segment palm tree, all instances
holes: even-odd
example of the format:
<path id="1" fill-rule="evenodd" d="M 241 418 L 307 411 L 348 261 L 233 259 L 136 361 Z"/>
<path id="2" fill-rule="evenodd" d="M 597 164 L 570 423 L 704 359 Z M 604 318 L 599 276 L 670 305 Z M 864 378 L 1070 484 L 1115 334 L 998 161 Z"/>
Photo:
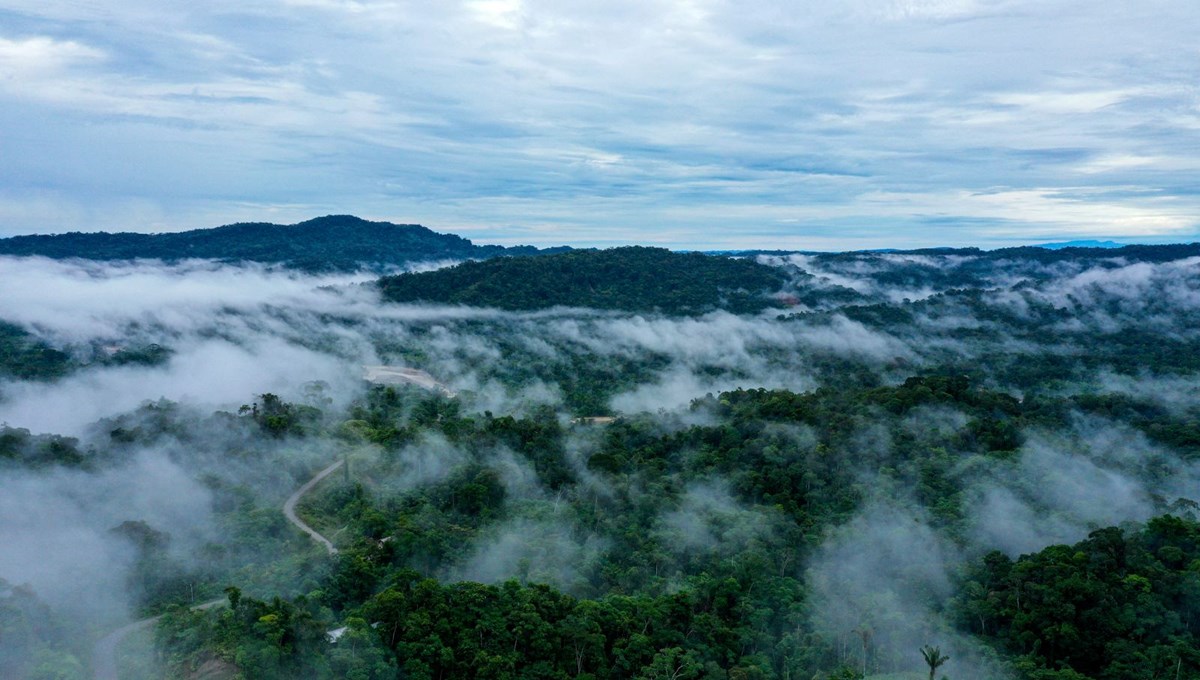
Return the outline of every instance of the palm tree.
<path id="1" fill-rule="evenodd" d="M 942 654 L 940 648 L 927 645 L 920 650 L 924 658 L 925 662 L 929 665 L 930 670 L 929 679 L 934 680 L 937 669 L 948 661 L 950 657 Z"/>

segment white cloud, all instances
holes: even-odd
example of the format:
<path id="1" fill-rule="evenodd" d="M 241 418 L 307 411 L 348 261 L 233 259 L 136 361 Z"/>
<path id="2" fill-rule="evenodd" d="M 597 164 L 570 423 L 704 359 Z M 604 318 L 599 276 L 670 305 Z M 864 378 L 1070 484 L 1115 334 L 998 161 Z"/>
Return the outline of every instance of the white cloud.
<path id="1" fill-rule="evenodd" d="M 1137 90 L 1102 90 L 1099 91 L 1015 93 L 1005 93 L 994 97 L 995 102 L 1002 105 L 1024 108 L 1040 114 L 1052 115 L 1093 113 L 1124 101 L 1137 94 Z"/>
<path id="2" fill-rule="evenodd" d="M 95 48 L 70 40 L 62 41 L 44 36 L 38 36 L 22 39 L 7 39 L 0 36 L 0 82 L 9 81 L 23 82 L 28 79 L 54 73 L 72 65 L 98 62 L 105 58 L 105 53 Z"/>
<path id="3" fill-rule="evenodd" d="M 507 29 L 517 29 L 520 25 L 520 19 L 523 3 L 519 0 L 474 0 L 466 4 L 478 20 L 490 25 Z"/>
<path id="4" fill-rule="evenodd" d="M 1084 233 L 1098 216 L 1097 235 L 1167 234 L 1181 229 L 1179 216 L 1200 214 L 1197 198 L 1178 188 L 1195 183 L 1196 165 L 1180 160 L 1198 143 L 1188 27 L 1198 18 L 1194 2 L 1166 0 L 1148 14 L 1131 0 L 1111 3 L 1102 14 L 1083 3 L 1048 4 L 1011 0 L 869 0 L 797 10 L 770 2 L 748 6 L 716 0 L 586 3 L 504 0 L 446 3 L 369 0 L 281 0 L 270 3 L 155 3 L 131 0 L 94 7 L 50 0 L 4 3 L 17 22 L 0 40 L 0 126 L 23 128 L 9 168 L 0 171 L 6 232 L 42 229 L 47 196 L 64 197 L 83 228 L 113 225 L 125 205 L 147 205 L 159 218 L 124 225 L 149 230 L 167 223 L 198 226 L 251 218 L 247 204 L 311 206 L 311 210 L 359 213 L 541 243 L 647 241 L 691 246 L 770 245 L 808 246 L 979 243 Z M 1175 201 L 1164 208 L 1133 198 L 1087 195 L 1115 183 Z M 161 172 L 140 172 L 146 161 L 119 162 L 145 149 L 161 149 Z M 929 215 L 975 218 L 938 233 L 923 222 Z M 995 186 L 1010 196 L 971 199 Z M 153 176 L 176 174 L 170 187 L 154 185 Z M 14 32 L 22 25 L 37 26 L 37 36 Z"/>
<path id="5" fill-rule="evenodd" d="M 990 3 L 981 2 L 977 0 L 864 0 L 857 3 L 864 15 L 874 18 L 894 21 L 920 19 L 954 19 L 972 16 L 987 10 Z"/>

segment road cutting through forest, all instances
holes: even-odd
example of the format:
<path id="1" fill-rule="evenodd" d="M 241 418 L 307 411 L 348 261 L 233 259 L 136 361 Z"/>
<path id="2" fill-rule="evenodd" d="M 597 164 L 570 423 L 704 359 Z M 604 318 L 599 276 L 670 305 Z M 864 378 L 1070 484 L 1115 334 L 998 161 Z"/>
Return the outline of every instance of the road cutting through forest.
<path id="1" fill-rule="evenodd" d="M 109 633 L 96 642 L 93 648 L 92 658 L 93 676 L 95 680 L 121 680 L 117 663 L 117 649 L 123 640 L 131 634 L 151 627 L 161 619 L 162 614 L 130 623 Z M 341 459 L 321 470 L 291 495 L 285 502 L 282 508 L 283 513 L 288 520 L 316 542 L 324 547 L 330 555 L 336 555 L 338 551 L 329 540 L 299 518 L 294 511 L 299 501 L 320 482 L 344 465 L 345 459 Z M 225 597 L 194 606 L 193 610 L 203 610 L 222 605 L 227 601 Z"/>
<path id="2" fill-rule="evenodd" d="M 295 508 L 300 499 L 324 479 L 337 470 L 346 462 L 343 458 L 339 460 L 320 471 L 288 498 L 283 507 L 283 513 L 290 522 L 312 538 L 316 542 L 324 546 L 330 555 L 336 555 L 338 551 L 329 540 L 299 518 L 295 512 Z"/>

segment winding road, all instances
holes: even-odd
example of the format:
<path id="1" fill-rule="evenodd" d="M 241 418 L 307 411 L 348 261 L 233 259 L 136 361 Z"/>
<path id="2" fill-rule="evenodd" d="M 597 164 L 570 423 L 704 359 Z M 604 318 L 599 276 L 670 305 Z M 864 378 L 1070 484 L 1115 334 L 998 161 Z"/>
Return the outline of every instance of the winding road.
<path id="1" fill-rule="evenodd" d="M 155 625 L 163 617 L 159 615 L 130 623 L 111 632 L 98 640 L 93 647 L 92 662 L 94 680 L 120 680 L 117 664 L 117 648 L 127 636 Z M 320 471 L 312 478 L 298 489 L 285 501 L 282 510 L 288 520 L 318 543 L 325 547 L 329 555 L 336 555 L 338 551 L 329 540 L 296 516 L 295 508 L 301 498 L 324 479 L 337 470 L 346 462 L 343 458 Z M 192 610 L 204 610 L 224 604 L 228 599 L 221 598 L 197 605 Z"/>
<path id="2" fill-rule="evenodd" d="M 113 631 L 96 642 L 93 648 L 92 658 L 95 680 L 119 680 L 116 651 L 118 646 L 128 635 L 151 627 L 161 619 L 161 615 L 130 623 Z M 225 597 L 194 606 L 192 610 L 202 610 L 212 608 L 226 603 Z"/>
<path id="3" fill-rule="evenodd" d="M 298 518 L 295 512 L 295 507 L 302 497 L 324 479 L 342 466 L 346 460 L 340 458 L 338 461 L 323 469 L 291 495 L 284 504 L 283 511 L 288 521 L 310 536 L 313 540 L 323 545 L 330 555 L 336 555 L 338 551 L 328 539 Z"/>

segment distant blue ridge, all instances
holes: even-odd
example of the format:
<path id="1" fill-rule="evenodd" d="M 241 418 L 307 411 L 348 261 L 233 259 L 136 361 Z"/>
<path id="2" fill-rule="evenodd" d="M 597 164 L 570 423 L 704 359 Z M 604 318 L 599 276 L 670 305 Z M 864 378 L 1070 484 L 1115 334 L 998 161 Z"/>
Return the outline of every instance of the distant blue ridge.
<path id="1" fill-rule="evenodd" d="M 1055 250 L 1067 248 L 1102 248 L 1106 249 L 1119 248 L 1123 247 L 1128 244 L 1123 244 L 1108 240 L 1103 241 L 1097 240 L 1075 240 L 1071 241 L 1036 244 L 1033 247 Z"/>

